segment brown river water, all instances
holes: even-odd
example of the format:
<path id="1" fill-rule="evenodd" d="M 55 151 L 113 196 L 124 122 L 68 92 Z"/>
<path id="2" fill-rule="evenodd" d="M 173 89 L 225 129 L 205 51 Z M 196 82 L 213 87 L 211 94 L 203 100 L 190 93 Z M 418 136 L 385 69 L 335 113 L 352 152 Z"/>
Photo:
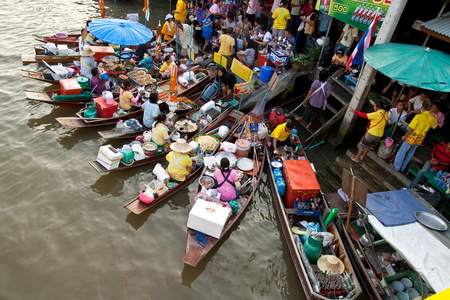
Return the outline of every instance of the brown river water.
<path id="1" fill-rule="evenodd" d="M 2 21 L 0 55 L 0 93 L 2 104 L 0 108 L 0 159 L 2 163 L 0 178 L 0 262 L 0 300 L 108 299 L 306 299 L 291 258 L 276 213 L 265 173 L 255 193 L 255 200 L 248 208 L 243 217 L 196 268 L 183 264 L 186 241 L 186 226 L 192 198 L 195 194 L 196 181 L 163 203 L 139 216 L 134 215 L 122 206 L 136 196 L 145 182 L 150 180 L 154 164 L 122 171 L 99 174 L 87 162 L 96 158 L 99 147 L 110 142 L 99 137 L 95 129 L 64 129 L 54 118 L 62 116 L 73 116 L 80 108 L 61 108 L 26 100 L 23 89 L 38 91 L 50 86 L 46 83 L 21 77 L 20 69 L 43 69 L 42 65 L 21 66 L 20 54 L 31 54 L 33 46 L 40 45 L 31 34 L 51 35 L 58 32 L 77 33 L 84 27 L 86 20 L 100 18 L 97 0 L 10 0 L 1 2 L 0 15 Z M 107 17 L 124 18 L 127 13 L 138 13 L 143 24 L 143 1 L 105 0 Z M 150 4 L 153 11 L 148 27 L 154 27 L 173 8 L 167 0 L 152 0 Z M 307 153 L 318 170 L 337 155 L 325 145 Z M 305 80 L 301 91 L 293 91 L 290 99 L 306 92 L 311 82 Z M 127 141 L 112 141 L 112 145 L 118 147 Z M 290 109 L 299 104 L 292 102 Z"/>
<path id="2" fill-rule="evenodd" d="M 98 2 L 89 0 L 10 0 L 2 1 L 0 12 L 2 21 L 0 56 L 2 70 L 0 74 L 1 116 L 0 138 L 1 142 L 0 219 L 0 299 L 274 299 L 305 299 L 280 228 L 271 198 L 269 185 L 265 176 L 257 189 L 255 200 L 231 232 L 196 268 L 184 265 L 182 260 L 185 252 L 187 218 L 196 184 L 192 184 L 161 205 L 139 216 L 130 213 L 122 206 L 136 195 L 144 182 L 150 179 L 153 165 L 103 175 L 98 173 L 88 165 L 88 161 L 95 159 L 99 147 L 107 143 L 93 130 L 76 130 L 64 129 L 55 121 L 55 117 L 73 115 L 79 108 L 60 108 L 26 100 L 23 89 L 41 90 L 49 84 L 21 77 L 20 68 L 33 70 L 43 65 L 22 66 L 20 60 L 21 53 L 32 54 L 32 47 L 40 44 L 33 39 L 32 34 L 53 34 L 57 32 L 79 32 L 88 18 L 99 18 Z M 105 1 L 108 17 L 125 17 L 126 13 L 140 12 L 142 21 L 142 1 Z M 170 10 L 168 1 L 155 0 L 150 3 L 154 14 L 148 26 L 153 26 Z"/>

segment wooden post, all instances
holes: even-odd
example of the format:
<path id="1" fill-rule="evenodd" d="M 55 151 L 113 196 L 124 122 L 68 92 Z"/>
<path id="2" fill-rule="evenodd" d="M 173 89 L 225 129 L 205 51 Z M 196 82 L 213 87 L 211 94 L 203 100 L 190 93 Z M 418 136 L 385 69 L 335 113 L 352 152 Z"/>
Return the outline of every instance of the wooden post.
<path id="1" fill-rule="evenodd" d="M 349 204 L 348 213 L 347 218 L 346 229 L 349 230 L 350 224 L 350 219 L 353 206 L 354 197 L 355 185 L 356 178 L 354 175 L 352 178 L 352 183 L 351 194 Z"/>

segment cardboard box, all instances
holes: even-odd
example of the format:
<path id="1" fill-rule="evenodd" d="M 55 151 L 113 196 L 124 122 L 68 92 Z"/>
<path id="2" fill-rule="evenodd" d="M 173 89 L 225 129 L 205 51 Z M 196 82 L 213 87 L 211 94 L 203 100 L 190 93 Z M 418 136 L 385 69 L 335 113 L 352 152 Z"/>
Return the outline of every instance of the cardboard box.
<path id="1" fill-rule="evenodd" d="M 102 62 L 102 59 L 107 56 L 114 56 L 115 54 L 113 47 L 109 46 L 90 46 L 91 50 L 95 52 L 94 56 L 93 56 L 96 62 Z"/>
<path id="2" fill-rule="evenodd" d="M 96 160 L 103 166 L 108 170 L 114 169 L 118 167 L 122 158 L 122 154 L 110 145 L 106 145 L 100 147 L 97 158 Z"/>
<path id="3" fill-rule="evenodd" d="M 188 220 L 187 227 L 205 234 L 216 238 L 220 238 L 222 232 L 226 222 L 232 210 L 228 207 L 224 207 L 219 204 L 210 202 L 200 199 L 198 199 L 195 203 L 190 212 Z"/>
<path id="4" fill-rule="evenodd" d="M 100 118 L 111 118 L 116 111 L 117 113 L 118 105 L 118 104 L 115 100 L 112 105 L 108 105 L 105 101 L 102 96 L 100 97 L 94 98 L 93 100 L 95 103 L 95 105 L 97 113 L 97 117 Z"/>
<path id="5" fill-rule="evenodd" d="M 285 181 L 286 186 L 286 190 L 284 198 L 286 208 L 294 208 L 293 204 L 296 199 L 301 200 L 308 200 L 312 197 L 316 197 L 320 190 L 320 186 L 318 182 L 314 172 L 309 161 L 307 160 L 285 160 L 283 163 L 283 177 Z"/>
<path id="6" fill-rule="evenodd" d="M 63 95 L 80 95 L 82 90 L 80 85 L 76 79 L 62 79 L 61 81 L 60 79 L 61 93 Z"/>

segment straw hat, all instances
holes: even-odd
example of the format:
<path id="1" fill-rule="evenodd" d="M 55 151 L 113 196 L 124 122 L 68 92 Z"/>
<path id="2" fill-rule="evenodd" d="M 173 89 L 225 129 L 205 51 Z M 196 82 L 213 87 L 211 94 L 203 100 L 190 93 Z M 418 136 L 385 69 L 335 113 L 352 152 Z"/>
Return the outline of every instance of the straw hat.
<path id="1" fill-rule="evenodd" d="M 173 151 L 182 153 L 186 153 L 192 150 L 192 147 L 187 143 L 185 139 L 181 138 L 176 141 L 176 142 L 171 144 L 170 147 Z"/>
<path id="2" fill-rule="evenodd" d="M 323 272 L 327 271 L 328 274 L 341 274 L 345 271 L 345 267 L 343 263 L 340 259 L 333 255 L 323 255 L 318 259 L 317 264 L 318 268 Z"/>
<path id="3" fill-rule="evenodd" d="M 165 17 L 165 19 L 166 21 L 171 18 L 172 18 L 174 17 L 170 14 L 167 14 Z"/>
<path id="4" fill-rule="evenodd" d="M 90 46 L 86 45 L 85 45 L 81 53 L 80 54 L 81 56 L 85 56 L 86 57 L 91 56 L 95 54 L 95 52 L 91 50 Z"/>

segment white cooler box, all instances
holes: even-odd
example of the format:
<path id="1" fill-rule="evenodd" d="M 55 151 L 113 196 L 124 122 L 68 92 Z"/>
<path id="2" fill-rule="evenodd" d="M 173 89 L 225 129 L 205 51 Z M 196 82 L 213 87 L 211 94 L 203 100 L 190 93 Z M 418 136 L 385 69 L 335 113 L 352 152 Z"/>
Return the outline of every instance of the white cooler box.
<path id="1" fill-rule="evenodd" d="M 115 148 L 110 145 L 106 145 L 100 147 L 97 158 L 96 160 L 103 166 L 108 170 L 114 169 L 118 167 L 122 158 L 122 154 L 119 153 Z"/>
<path id="2" fill-rule="evenodd" d="M 58 55 L 69 55 L 69 52 L 68 45 L 62 44 L 58 44 L 57 47 Z"/>
<path id="3" fill-rule="evenodd" d="M 231 209 L 228 207 L 223 207 L 222 205 L 210 202 L 200 199 L 198 199 L 195 203 L 190 212 L 188 220 L 187 227 L 213 237 L 219 238 L 230 213 L 231 213 Z"/>
<path id="4" fill-rule="evenodd" d="M 57 66 L 51 66 L 51 68 L 54 72 L 51 73 L 52 76 L 54 80 L 68 79 L 68 72 L 66 68 L 64 66 L 60 65 L 55 65 Z"/>

